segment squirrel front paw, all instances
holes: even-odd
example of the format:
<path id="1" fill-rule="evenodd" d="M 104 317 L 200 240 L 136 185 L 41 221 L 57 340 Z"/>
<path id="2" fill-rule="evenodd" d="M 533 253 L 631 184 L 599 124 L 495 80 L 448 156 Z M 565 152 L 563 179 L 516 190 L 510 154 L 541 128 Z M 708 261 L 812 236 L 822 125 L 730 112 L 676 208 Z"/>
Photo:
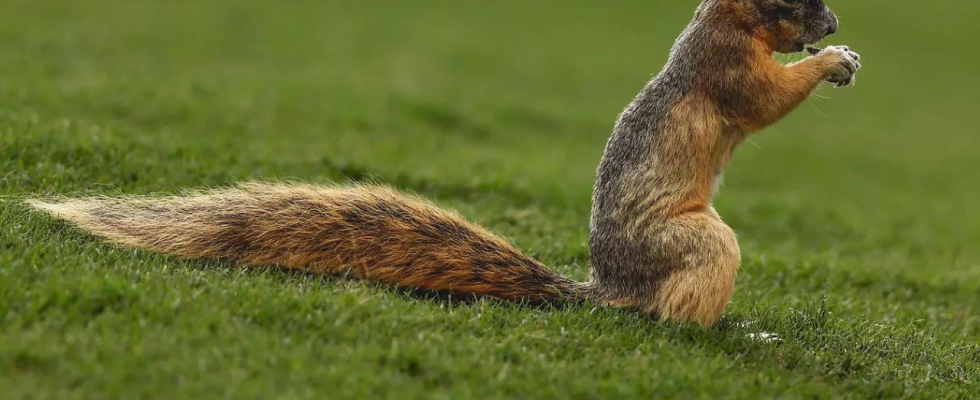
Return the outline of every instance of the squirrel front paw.
<path id="1" fill-rule="evenodd" d="M 827 82 L 833 83 L 838 87 L 850 85 L 854 79 L 854 75 L 861 67 L 860 59 L 861 55 L 852 51 L 850 47 L 844 46 L 829 46 L 824 49 L 809 48 L 806 50 L 816 57 L 825 57 L 832 60 L 830 68 L 827 73 Z"/>
<path id="2" fill-rule="evenodd" d="M 860 55 L 852 50 L 847 46 L 829 46 L 823 50 L 810 49 L 811 53 L 815 53 L 814 57 L 825 57 L 833 60 L 832 65 L 828 72 L 827 81 L 835 84 L 836 87 L 847 86 L 852 82 L 857 71 L 861 68 Z"/>

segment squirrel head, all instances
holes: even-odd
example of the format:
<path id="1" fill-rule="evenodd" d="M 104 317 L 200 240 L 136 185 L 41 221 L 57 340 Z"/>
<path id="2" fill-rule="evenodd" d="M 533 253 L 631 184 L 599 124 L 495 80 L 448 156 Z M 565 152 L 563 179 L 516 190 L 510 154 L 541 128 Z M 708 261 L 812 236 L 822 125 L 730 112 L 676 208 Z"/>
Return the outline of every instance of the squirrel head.
<path id="1" fill-rule="evenodd" d="M 802 51 L 808 45 L 818 42 L 827 36 L 836 32 L 838 25 L 838 18 L 822 0 L 721 0 L 726 10 L 736 17 L 737 24 L 751 31 L 753 36 L 763 41 L 773 50 L 783 53 L 793 53 Z"/>

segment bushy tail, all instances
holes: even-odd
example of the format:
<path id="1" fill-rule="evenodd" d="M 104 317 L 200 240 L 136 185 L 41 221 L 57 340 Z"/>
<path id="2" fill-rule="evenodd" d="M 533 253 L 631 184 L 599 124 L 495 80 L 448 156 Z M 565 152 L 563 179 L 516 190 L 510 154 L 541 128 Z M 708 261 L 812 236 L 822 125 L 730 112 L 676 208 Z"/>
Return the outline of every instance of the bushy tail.
<path id="1" fill-rule="evenodd" d="M 31 201 L 32 206 L 118 244 L 191 259 L 210 258 L 230 260 L 252 266 L 278 265 L 320 273 L 347 274 L 396 286 L 478 295 L 502 299 L 552 300 L 562 298 L 581 299 L 586 287 L 565 278 L 517 250 L 506 241 L 467 221 L 456 213 L 440 209 L 421 199 L 402 195 L 386 187 L 371 186 L 329 187 L 308 185 L 249 183 L 232 188 L 190 193 L 182 196 L 63 199 L 51 202 Z"/>

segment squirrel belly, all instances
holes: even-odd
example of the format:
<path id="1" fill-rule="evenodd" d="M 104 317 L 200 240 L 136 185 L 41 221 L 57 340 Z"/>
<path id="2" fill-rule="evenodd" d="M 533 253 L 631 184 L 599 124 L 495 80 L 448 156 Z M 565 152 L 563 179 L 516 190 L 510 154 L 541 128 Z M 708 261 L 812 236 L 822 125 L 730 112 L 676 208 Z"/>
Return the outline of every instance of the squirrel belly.
<path id="1" fill-rule="evenodd" d="M 438 208 L 419 198 L 404 195 L 384 186 L 329 187 L 312 185 L 249 183 L 235 187 L 167 197 L 82 198 L 49 202 L 31 201 L 32 206 L 119 245 L 192 259 L 221 259 L 252 266 L 278 265 L 323 274 L 343 274 L 396 286 L 483 296 L 505 300 L 551 301 L 564 299 L 583 300 L 588 292 L 588 285 L 567 279 L 522 253 L 505 240 L 466 220 L 457 213 Z"/>

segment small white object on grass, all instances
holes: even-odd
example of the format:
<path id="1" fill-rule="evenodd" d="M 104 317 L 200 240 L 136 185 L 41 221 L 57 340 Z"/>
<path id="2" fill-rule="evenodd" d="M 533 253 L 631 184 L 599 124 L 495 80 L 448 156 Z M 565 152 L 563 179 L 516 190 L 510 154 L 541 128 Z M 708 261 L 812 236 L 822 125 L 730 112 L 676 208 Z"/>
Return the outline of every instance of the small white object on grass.
<path id="1" fill-rule="evenodd" d="M 784 341 L 775 334 L 771 333 L 762 332 L 760 333 L 755 333 L 747 334 L 746 337 L 750 339 L 761 341 L 768 343 L 773 343 L 780 344 Z"/>

